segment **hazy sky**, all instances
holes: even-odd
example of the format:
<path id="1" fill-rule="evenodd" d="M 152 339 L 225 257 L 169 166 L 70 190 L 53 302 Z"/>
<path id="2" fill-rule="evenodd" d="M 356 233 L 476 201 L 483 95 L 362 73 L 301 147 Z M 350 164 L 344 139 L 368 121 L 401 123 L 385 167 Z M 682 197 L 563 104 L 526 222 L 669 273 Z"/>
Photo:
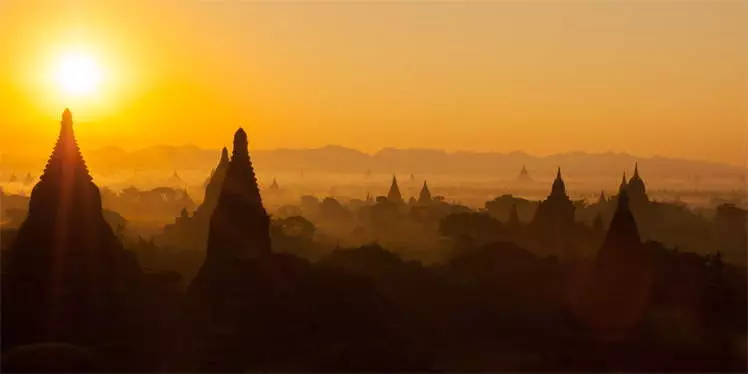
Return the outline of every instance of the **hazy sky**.
<path id="1" fill-rule="evenodd" d="M 305 147 L 339 144 L 371 152 L 385 146 L 509 152 L 516 149 L 539 155 L 575 150 L 595 152 L 622 151 L 645 156 L 657 154 L 745 164 L 748 117 L 748 1 L 404 1 L 142 1 L 68 1 L 0 0 L 0 150 L 6 153 L 41 152 L 45 158 L 58 132 L 59 114 L 69 105 L 78 121 L 76 130 L 83 149 L 117 144 L 128 150 L 155 144 L 193 144 L 204 147 L 228 145 L 237 126 L 246 127 L 252 148 Z M 102 71 L 101 85 L 96 95 L 70 98 L 49 78 L 61 56 L 72 49 L 93 57 Z"/>

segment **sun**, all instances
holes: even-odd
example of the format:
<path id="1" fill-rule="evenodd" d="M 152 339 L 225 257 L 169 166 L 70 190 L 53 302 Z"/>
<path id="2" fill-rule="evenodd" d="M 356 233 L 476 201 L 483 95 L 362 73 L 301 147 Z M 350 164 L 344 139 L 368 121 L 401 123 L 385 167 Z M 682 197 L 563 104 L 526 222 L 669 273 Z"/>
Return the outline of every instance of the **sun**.
<path id="1" fill-rule="evenodd" d="M 78 96 L 89 96 L 97 93 L 102 76 L 101 70 L 96 60 L 93 56 L 82 53 L 69 53 L 60 57 L 57 62 L 55 76 L 58 85 L 62 92 L 67 95 Z"/>

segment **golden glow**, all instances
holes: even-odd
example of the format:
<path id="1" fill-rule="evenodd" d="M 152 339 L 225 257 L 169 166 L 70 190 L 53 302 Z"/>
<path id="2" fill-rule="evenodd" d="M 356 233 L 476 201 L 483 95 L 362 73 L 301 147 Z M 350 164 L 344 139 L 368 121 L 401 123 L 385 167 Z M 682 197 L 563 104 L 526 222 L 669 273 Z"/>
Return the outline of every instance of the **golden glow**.
<path id="1" fill-rule="evenodd" d="M 159 144 L 192 144 L 216 149 L 228 144 L 237 126 L 246 127 L 252 148 L 303 148 L 337 144 L 372 152 L 384 147 L 510 152 L 520 150 L 539 155 L 577 150 L 591 152 L 627 152 L 643 157 L 658 155 L 745 164 L 748 111 L 748 32 L 748 1 L 660 1 L 322 2 L 227 2 L 127 0 L 62 2 L 54 0 L 0 1 L 0 49 L 7 58 L 0 58 L 0 152 L 45 155 L 55 139 L 61 110 L 69 106 L 75 115 L 78 139 L 83 147 L 119 146 L 129 150 Z"/>
<path id="2" fill-rule="evenodd" d="M 101 71 L 96 60 L 91 56 L 81 53 L 68 53 L 59 59 L 55 76 L 60 89 L 66 94 L 76 96 L 80 96 L 96 94 L 101 78 Z"/>

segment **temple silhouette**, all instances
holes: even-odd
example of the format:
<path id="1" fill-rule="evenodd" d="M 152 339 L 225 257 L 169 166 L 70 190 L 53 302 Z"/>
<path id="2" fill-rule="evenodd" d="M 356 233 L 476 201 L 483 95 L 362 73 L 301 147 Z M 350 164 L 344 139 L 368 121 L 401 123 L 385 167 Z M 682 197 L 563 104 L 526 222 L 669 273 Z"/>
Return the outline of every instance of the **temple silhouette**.
<path id="1" fill-rule="evenodd" d="M 274 193 L 276 194 L 280 192 L 280 188 L 275 177 L 274 176 L 270 187 L 269 188 L 269 192 Z"/>
<path id="2" fill-rule="evenodd" d="M 424 181 L 422 188 L 419 194 L 419 196 L 417 200 L 417 203 L 423 205 L 427 205 L 433 202 L 433 199 L 429 189 L 426 181 Z"/>
<path id="3" fill-rule="evenodd" d="M 566 188 L 559 167 L 555 178 L 552 185 L 551 191 L 547 198 L 539 203 L 534 216 L 530 224 L 533 231 L 537 233 L 538 245 L 550 253 L 561 255 L 567 248 L 570 244 L 570 238 L 573 232 L 575 225 L 575 207 L 566 192 Z"/>
<path id="4" fill-rule="evenodd" d="M 4 352 L 14 347 L 49 342 L 65 342 L 89 349 L 120 370 L 137 370 L 152 364 L 146 357 L 159 354 L 158 349 L 144 343 L 145 333 L 153 334 L 153 342 L 158 340 L 158 329 L 149 330 L 150 323 L 158 313 L 148 302 L 148 291 L 153 286 L 143 274 L 133 253 L 125 250 L 102 215 L 101 196 L 98 188 L 93 181 L 74 137 L 72 113 L 67 109 L 63 112 L 59 136 L 42 175 L 32 190 L 27 218 L 20 227 L 12 247 L 4 257 L 2 271 L 2 335 Z M 154 314 L 149 318 L 144 315 L 145 309 Z"/>
<path id="5" fill-rule="evenodd" d="M 393 176 L 390 188 L 386 197 L 389 202 L 395 204 L 403 204 L 404 202 L 402 195 L 398 186 L 397 179 L 394 175 Z"/>
<path id="6" fill-rule="evenodd" d="M 261 307 L 260 294 L 272 288 L 271 280 L 265 278 L 266 258 L 271 254 L 270 229 L 270 220 L 263 206 L 254 170 L 249 156 L 247 134 L 243 129 L 239 129 L 234 136 L 233 150 L 220 191 L 217 204 L 210 219 L 206 257 L 198 273 L 191 283 L 187 292 L 188 312 L 193 320 L 197 366 L 209 370 L 227 370 L 235 368 L 231 352 L 237 349 L 238 339 L 243 330 L 240 316 Z M 216 354 L 227 359 L 223 363 L 216 362 Z M 226 336 L 218 333 L 220 329 L 226 330 Z"/>
<path id="7" fill-rule="evenodd" d="M 619 192 L 616 210 L 602 245 L 596 256 L 595 270 L 591 288 L 590 302 L 587 320 L 598 332 L 611 333 L 624 333 L 641 321 L 648 305 L 652 284 L 652 266 L 650 256 L 641 241 L 635 219 L 629 207 L 628 189 L 630 184 Z"/>
<path id="8" fill-rule="evenodd" d="M 534 180 L 530 177 L 529 173 L 526 168 L 524 164 L 518 176 L 518 182 L 525 183 L 530 183 Z"/>
<path id="9" fill-rule="evenodd" d="M 77 145 L 70 110 L 65 110 L 56 144 L 30 198 L 0 192 L 14 228 L 2 227 L 2 371 L 7 372 L 596 372 L 745 372 L 746 267 L 727 260 L 728 254 L 745 253 L 747 212 L 736 204 L 720 203 L 711 220 L 680 205 L 650 199 L 636 163 L 628 181 L 625 172 L 616 193 L 586 194 L 592 202 L 571 199 L 559 166 L 547 197 L 540 201 L 504 194 L 475 209 L 460 203 L 461 195 L 434 196 L 426 180 L 401 192 L 394 174 L 387 196 L 367 196 L 348 200 L 342 195 L 319 198 L 310 193 L 273 209 L 273 199 L 282 201 L 276 179 L 261 195 L 245 129 L 235 131 L 231 153 L 224 147 L 206 183 L 202 205 L 182 205 L 189 197 L 174 188 L 99 190 Z M 158 203 L 170 207 L 165 217 L 175 220 L 150 240 L 127 230 L 127 220 L 101 201 L 121 200 L 123 209 L 137 202 L 152 210 Z M 690 239 L 712 238 L 704 254 L 657 242 L 658 234 Z"/>

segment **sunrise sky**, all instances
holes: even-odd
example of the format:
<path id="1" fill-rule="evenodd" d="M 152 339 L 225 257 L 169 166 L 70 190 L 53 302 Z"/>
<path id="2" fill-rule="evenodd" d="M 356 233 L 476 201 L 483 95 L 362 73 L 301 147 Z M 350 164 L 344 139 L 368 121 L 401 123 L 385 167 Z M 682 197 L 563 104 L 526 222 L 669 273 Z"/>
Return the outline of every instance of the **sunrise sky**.
<path id="1" fill-rule="evenodd" d="M 745 163 L 748 119 L 748 1 L 584 1 L 330 1 L 72 1 L 0 0 L 0 152 L 8 154 L 38 154 L 46 157 L 57 135 L 60 112 L 68 105 L 76 118 L 78 139 L 84 149 L 115 145 L 131 150 L 157 144 L 188 145 L 216 148 L 230 143 L 234 129 L 244 125 L 253 148 L 301 148 L 338 144 L 371 152 L 386 146 L 505 152 L 520 150 L 539 155 L 576 150 L 592 152 L 621 151 L 643 156 L 659 155 L 719 161 L 739 165 Z M 96 83 L 70 86 L 65 77 L 71 57 L 86 75 L 95 69 Z"/>

